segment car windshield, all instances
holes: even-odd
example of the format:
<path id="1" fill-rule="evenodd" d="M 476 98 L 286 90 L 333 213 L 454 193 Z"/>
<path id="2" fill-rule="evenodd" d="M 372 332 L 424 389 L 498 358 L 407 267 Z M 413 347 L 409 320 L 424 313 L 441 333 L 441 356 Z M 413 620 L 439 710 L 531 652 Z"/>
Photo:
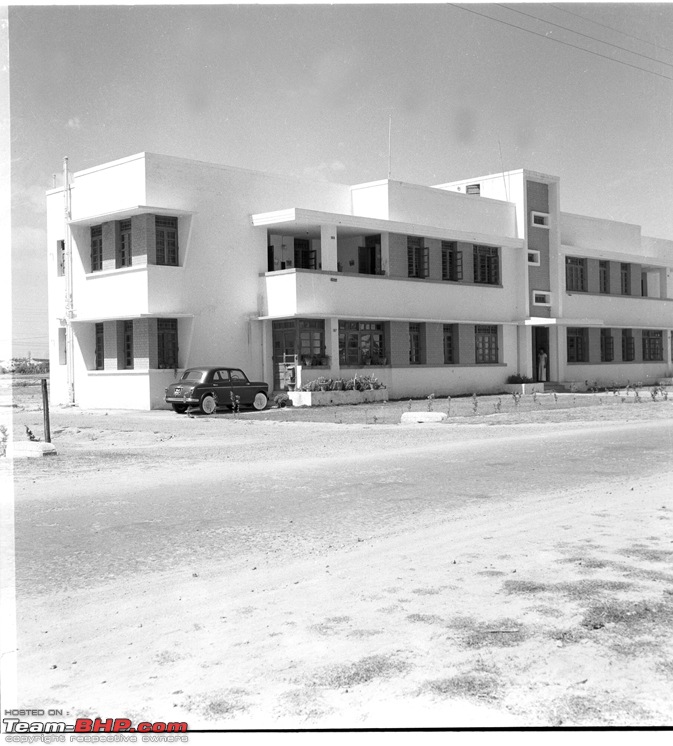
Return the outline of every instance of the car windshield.
<path id="1" fill-rule="evenodd" d="M 201 369 L 187 369 L 183 374 L 181 378 L 182 381 L 188 380 L 198 382 L 203 382 L 205 379 L 207 374 L 207 370 Z"/>

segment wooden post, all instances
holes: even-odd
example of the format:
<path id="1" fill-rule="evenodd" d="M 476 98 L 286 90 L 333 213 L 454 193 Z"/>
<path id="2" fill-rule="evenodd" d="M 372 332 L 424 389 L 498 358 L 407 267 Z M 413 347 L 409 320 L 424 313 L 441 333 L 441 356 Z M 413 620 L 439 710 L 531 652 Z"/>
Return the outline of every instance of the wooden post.
<path id="1" fill-rule="evenodd" d="M 51 443 L 50 422 L 48 397 L 47 380 L 43 377 L 41 380 L 44 427 L 44 438 L 46 443 Z"/>

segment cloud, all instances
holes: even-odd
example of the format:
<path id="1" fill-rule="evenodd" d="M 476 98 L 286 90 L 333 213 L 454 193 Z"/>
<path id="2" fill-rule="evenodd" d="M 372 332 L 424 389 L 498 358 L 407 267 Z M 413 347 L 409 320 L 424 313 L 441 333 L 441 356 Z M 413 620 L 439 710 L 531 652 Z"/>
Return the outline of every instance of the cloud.
<path id="1" fill-rule="evenodd" d="M 79 117 L 74 117 L 69 119 L 66 125 L 67 129 L 79 130 L 83 127 L 80 120 Z"/>
<path id="2" fill-rule="evenodd" d="M 345 164 L 338 160 L 334 160 L 329 163 L 323 162 L 316 166 L 308 166 L 303 169 L 302 176 L 306 178 L 328 181 L 330 177 L 337 173 L 344 172 L 346 168 Z"/>
<path id="3" fill-rule="evenodd" d="M 12 205 L 13 209 L 25 210 L 29 213 L 40 215 L 44 215 L 46 211 L 46 192 L 53 184 L 44 185 L 33 184 L 24 186 L 20 185 L 14 188 L 12 194 Z"/>

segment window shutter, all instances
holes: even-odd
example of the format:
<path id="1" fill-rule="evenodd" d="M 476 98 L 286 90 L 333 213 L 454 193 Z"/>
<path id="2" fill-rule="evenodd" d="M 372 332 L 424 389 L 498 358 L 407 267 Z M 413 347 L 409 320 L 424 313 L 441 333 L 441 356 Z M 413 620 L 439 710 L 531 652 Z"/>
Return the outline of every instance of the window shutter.
<path id="1" fill-rule="evenodd" d="M 463 251 L 455 251 L 456 262 L 456 266 L 455 264 L 456 272 L 455 279 L 460 282 L 463 278 Z"/>
<path id="2" fill-rule="evenodd" d="M 422 278 L 429 278 L 429 247 L 425 245 L 422 249 L 422 257 L 423 261 Z"/>

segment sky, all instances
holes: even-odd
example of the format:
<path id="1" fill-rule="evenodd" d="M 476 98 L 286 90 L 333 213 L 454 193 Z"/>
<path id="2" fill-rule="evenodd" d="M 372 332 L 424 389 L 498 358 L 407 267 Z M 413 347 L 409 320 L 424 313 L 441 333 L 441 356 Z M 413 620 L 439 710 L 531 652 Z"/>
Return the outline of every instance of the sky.
<path id="1" fill-rule="evenodd" d="M 67 155 L 73 172 L 144 151 L 350 184 L 385 178 L 388 173 L 388 130 L 392 116 L 391 178 L 428 185 L 522 167 L 561 177 L 561 210 L 639 224 L 646 235 L 673 239 L 673 4 L 557 4 L 517 4 L 102 6 L 9 6 L 9 68 L 11 165 L 13 354 L 47 357 L 47 256 L 44 191 L 62 183 L 62 159 Z M 7 324 L 0 345 L 7 343 Z"/>

